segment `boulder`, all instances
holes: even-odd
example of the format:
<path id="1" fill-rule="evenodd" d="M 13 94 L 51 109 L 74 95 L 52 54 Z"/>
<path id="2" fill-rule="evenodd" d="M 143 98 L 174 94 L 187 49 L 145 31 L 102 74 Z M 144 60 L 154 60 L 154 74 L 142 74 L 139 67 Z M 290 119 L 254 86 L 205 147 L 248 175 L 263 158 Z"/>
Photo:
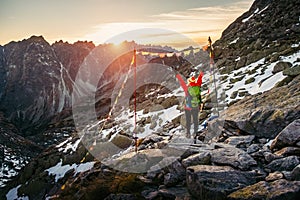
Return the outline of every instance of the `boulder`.
<path id="1" fill-rule="evenodd" d="M 300 74 L 300 65 L 297 65 L 297 66 L 290 68 L 284 70 L 283 73 L 284 75 L 289 76 L 296 76 Z"/>
<path id="2" fill-rule="evenodd" d="M 175 177 L 179 180 L 181 180 L 185 179 L 186 173 L 186 171 L 182 164 L 175 158 L 177 157 L 166 157 L 158 164 L 162 166 L 167 166 L 168 171 Z M 169 164 L 170 163 L 172 164 Z"/>
<path id="3" fill-rule="evenodd" d="M 270 182 L 284 178 L 283 177 L 283 173 L 277 171 L 273 173 L 271 173 L 264 179 L 268 182 Z"/>
<path id="4" fill-rule="evenodd" d="M 247 147 L 248 146 L 251 144 L 255 137 L 254 135 L 251 135 L 247 136 L 234 136 L 230 137 L 224 141 L 224 143 L 235 146 L 235 147 L 239 147 L 243 145 Z"/>
<path id="5" fill-rule="evenodd" d="M 291 179 L 296 181 L 300 181 L 300 165 L 297 165 L 293 170 L 291 173 Z"/>
<path id="6" fill-rule="evenodd" d="M 214 166 L 202 165 L 198 165 L 187 168 L 187 175 L 186 180 L 188 189 L 191 195 L 198 199 L 207 200 L 221 200 L 225 199 L 228 194 L 234 191 L 255 183 L 255 178 L 251 172 L 242 172 L 238 170 L 234 170 L 234 169 L 228 166 Z"/>
<path id="7" fill-rule="evenodd" d="M 250 154 L 256 152 L 260 150 L 260 146 L 257 144 L 254 144 L 250 145 L 247 149 L 247 153 Z"/>
<path id="8" fill-rule="evenodd" d="M 263 153 L 264 159 L 269 163 L 276 159 L 278 159 L 283 158 L 279 156 L 267 151 L 266 151 L 264 152 Z"/>
<path id="9" fill-rule="evenodd" d="M 142 192 L 142 196 L 146 199 L 150 200 L 151 199 L 164 199 L 168 200 L 179 199 L 189 199 L 191 198 L 186 188 L 176 186 L 178 187 L 168 187 L 170 188 L 163 187 L 159 187 L 158 190 L 150 189 L 146 190 Z"/>
<path id="10" fill-rule="evenodd" d="M 180 180 L 176 174 L 170 173 L 166 173 L 168 174 L 164 175 L 164 185 L 168 187 L 177 185 L 177 184 Z"/>
<path id="11" fill-rule="evenodd" d="M 272 73 L 275 74 L 291 67 L 292 67 L 292 64 L 288 62 L 278 62 L 274 67 Z"/>
<path id="12" fill-rule="evenodd" d="M 300 156 L 300 148 L 298 147 L 286 147 L 274 153 L 275 155 L 282 156 L 292 156 L 290 155 Z"/>
<path id="13" fill-rule="evenodd" d="M 272 149 L 270 150 L 277 149 L 278 149 L 289 146 L 296 146 L 296 145 L 300 140 L 300 119 L 297 119 L 287 126 L 285 129 L 280 132 L 272 143 L 270 148 Z"/>
<path id="14" fill-rule="evenodd" d="M 136 200 L 137 198 L 135 195 L 131 194 L 111 194 L 104 199 L 105 200 Z"/>
<path id="15" fill-rule="evenodd" d="M 182 164 L 185 168 L 186 167 L 197 165 L 207 165 L 211 163 L 211 154 L 208 152 L 200 152 L 202 153 L 195 154 L 183 160 L 182 159 Z"/>
<path id="16" fill-rule="evenodd" d="M 241 57 L 239 61 L 237 63 L 235 69 L 239 69 L 245 66 L 247 61 L 247 57 L 243 56 L 244 57 Z"/>
<path id="17" fill-rule="evenodd" d="M 272 182 L 268 182 L 262 181 L 253 185 L 244 188 L 234 192 L 229 195 L 228 194 L 228 199 L 231 200 L 253 200 L 260 199 L 277 200 L 281 199 L 288 200 L 294 200 L 298 198 L 300 194 L 300 181 L 289 181 L 282 179 Z"/>
<path id="18" fill-rule="evenodd" d="M 240 149 L 232 147 L 228 147 L 224 148 L 221 148 L 211 151 L 211 159 L 212 163 L 214 163 L 218 165 L 228 165 L 233 167 L 238 168 L 242 170 L 246 170 L 250 168 L 252 166 L 257 165 L 257 162 L 248 154 L 244 151 Z"/>
<path id="19" fill-rule="evenodd" d="M 299 166 L 299 158 L 298 160 L 297 156 L 289 156 L 289 157 L 273 160 L 271 163 L 266 166 L 266 168 L 271 170 L 272 171 L 290 171 L 294 169 L 298 164 Z"/>
<path id="20" fill-rule="evenodd" d="M 112 140 L 111 142 L 118 147 L 122 149 L 126 149 L 133 144 L 133 140 L 126 136 L 125 135 L 117 134 Z"/>

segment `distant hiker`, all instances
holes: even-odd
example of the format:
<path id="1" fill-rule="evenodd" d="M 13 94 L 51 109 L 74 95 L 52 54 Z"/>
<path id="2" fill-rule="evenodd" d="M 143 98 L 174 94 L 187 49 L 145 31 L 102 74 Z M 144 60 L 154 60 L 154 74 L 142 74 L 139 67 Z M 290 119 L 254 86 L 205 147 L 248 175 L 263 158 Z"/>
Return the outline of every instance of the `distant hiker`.
<path id="1" fill-rule="evenodd" d="M 185 82 L 179 74 L 176 75 L 177 79 L 179 80 L 180 84 L 183 89 L 185 93 L 185 105 L 186 125 L 187 131 L 186 135 L 189 139 L 191 136 L 190 132 L 191 124 L 191 117 L 193 117 L 194 129 L 194 136 L 196 136 L 198 130 L 199 122 L 198 117 L 199 113 L 199 109 L 202 110 L 203 105 L 201 99 L 201 88 L 202 82 L 203 72 L 201 72 L 198 77 L 197 79 L 193 76 L 188 79 L 188 84 L 185 84 Z"/>

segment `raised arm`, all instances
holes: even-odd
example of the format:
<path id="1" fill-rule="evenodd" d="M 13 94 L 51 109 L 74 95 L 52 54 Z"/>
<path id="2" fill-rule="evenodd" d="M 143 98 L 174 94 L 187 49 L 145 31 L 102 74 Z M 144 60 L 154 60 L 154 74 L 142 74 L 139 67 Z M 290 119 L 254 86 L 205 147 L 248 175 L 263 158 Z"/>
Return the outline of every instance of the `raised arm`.
<path id="1" fill-rule="evenodd" d="M 197 79 L 196 85 L 199 86 L 203 85 L 202 84 L 202 80 L 204 73 L 201 71 Z"/>
<path id="2" fill-rule="evenodd" d="M 177 74 L 176 77 L 179 81 L 180 84 L 184 91 L 186 96 L 188 96 L 188 87 L 183 79 L 180 74 Z"/>

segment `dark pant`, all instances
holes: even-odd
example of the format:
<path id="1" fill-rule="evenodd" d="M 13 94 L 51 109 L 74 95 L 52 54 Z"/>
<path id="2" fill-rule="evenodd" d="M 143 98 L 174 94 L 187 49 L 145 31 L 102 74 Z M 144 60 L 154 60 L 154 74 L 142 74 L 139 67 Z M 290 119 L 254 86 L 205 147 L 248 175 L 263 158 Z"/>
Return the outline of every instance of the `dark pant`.
<path id="1" fill-rule="evenodd" d="M 197 107 L 198 108 L 193 108 L 190 110 L 185 110 L 186 118 L 186 122 L 187 134 L 190 134 L 191 122 L 191 117 L 193 117 L 194 129 L 194 134 L 196 134 L 198 130 L 199 123 L 198 116 L 199 112 L 199 108 Z"/>

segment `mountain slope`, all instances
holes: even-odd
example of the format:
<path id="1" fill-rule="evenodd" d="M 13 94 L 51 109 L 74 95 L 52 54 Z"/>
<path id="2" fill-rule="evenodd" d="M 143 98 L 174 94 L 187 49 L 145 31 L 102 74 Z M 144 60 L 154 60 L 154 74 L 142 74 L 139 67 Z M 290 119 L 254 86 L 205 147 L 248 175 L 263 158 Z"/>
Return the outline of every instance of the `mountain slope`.
<path id="1" fill-rule="evenodd" d="M 291 77 L 285 78 L 289 73 L 287 68 L 292 68 L 296 72 L 299 65 L 299 57 L 300 43 L 299 39 L 300 23 L 299 14 L 300 16 L 299 6 L 299 2 L 295 0 L 289 1 L 256 0 L 248 11 L 234 21 L 227 29 L 223 31 L 222 36 L 214 45 L 215 49 L 216 64 L 220 71 L 221 75 L 219 78 L 223 87 L 226 92 L 227 102 L 233 102 L 237 99 L 241 99 L 246 95 L 251 95 L 266 91 L 275 86 L 278 82 L 282 81 L 281 85 L 291 81 Z M 295 76 L 296 74 L 289 74 Z"/>

